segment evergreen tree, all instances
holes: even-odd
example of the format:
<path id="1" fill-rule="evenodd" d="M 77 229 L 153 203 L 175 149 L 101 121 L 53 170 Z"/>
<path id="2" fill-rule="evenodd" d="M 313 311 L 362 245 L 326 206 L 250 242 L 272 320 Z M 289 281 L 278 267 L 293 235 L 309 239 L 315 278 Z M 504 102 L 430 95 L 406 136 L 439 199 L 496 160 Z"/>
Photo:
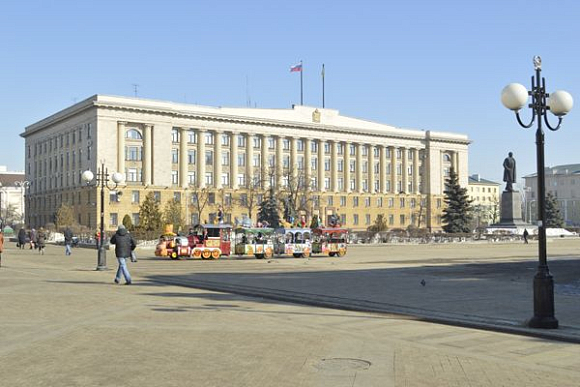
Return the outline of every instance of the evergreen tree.
<path id="1" fill-rule="evenodd" d="M 126 214 L 123 218 L 122 223 L 128 231 L 129 230 L 133 230 L 133 224 L 130 215 Z"/>
<path id="2" fill-rule="evenodd" d="M 459 184 L 458 177 L 454 170 L 451 168 L 449 179 L 445 182 L 444 199 L 446 207 L 443 211 L 443 230 L 448 233 L 466 233 L 470 232 L 470 224 L 472 219 L 471 210 L 471 201 L 468 196 L 466 188 L 462 188 Z"/>
<path id="3" fill-rule="evenodd" d="M 270 188 L 268 196 L 264 199 L 260 205 L 258 213 L 258 222 L 267 222 L 270 227 L 276 228 L 280 227 L 279 207 L 273 188 Z"/>
<path id="4" fill-rule="evenodd" d="M 560 212 L 557 200 L 552 193 L 547 193 L 545 202 L 546 222 L 546 228 L 560 228 L 564 227 L 564 220 Z"/>
<path id="5" fill-rule="evenodd" d="M 168 202 L 167 202 L 164 208 L 163 215 L 163 222 L 166 224 L 172 224 L 175 232 L 182 229 L 184 223 L 183 221 L 181 203 L 174 199 Z"/>
<path id="6" fill-rule="evenodd" d="M 161 212 L 159 207 L 159 203 L 155 199 L 152 192 L 147 195 L 145 199 L 141 205 L 139 210 L 140 228 L 146 231 L 160 231 L 161 227 Z"/>

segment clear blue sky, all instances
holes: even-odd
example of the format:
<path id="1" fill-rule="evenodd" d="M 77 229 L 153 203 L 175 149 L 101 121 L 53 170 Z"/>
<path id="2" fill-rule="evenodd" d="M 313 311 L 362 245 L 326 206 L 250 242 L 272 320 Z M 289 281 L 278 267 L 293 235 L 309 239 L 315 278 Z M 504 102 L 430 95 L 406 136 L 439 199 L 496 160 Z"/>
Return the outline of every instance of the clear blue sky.
<path id="1" fill-rule="evenodd" d="M 267 108 L 288 108 L 299 102 L 299 74 L 288 72 L 291 65 L 304 60 L 304 104 L 321 107 L 321 64 L 326 64 L 326 107 L 340 110 L 342 114 L 407 128 L 467 133 L 471 140 L 469 171 L 499 182 L 502 177 L 502 163 L 508 151 L 513 151 L 518 163 L 518 177 L 535 172 L 535 130 L 520 128 L 512 114 L 500 104 L 500 92 L 507 83 L 518 82 L 528 87 L 533 74 L 532 57 L 541 54 L 548 91 L 566 89 L 579 101 L 559 132 L 546 132 L 546 166 L 579 162 L 580 98 L 580 1 L 499 0 L 469 1 L 364 1 L 275 1 L 81 0 L 5 0 L 0 3 L 0 164 L 16 170 L 24 170 L 24 141 L 19 135 L 25 127 L 95 93 L 134 96 L 133 84 L 137 84 L 140 97 L 217 106 L 247 106 L 248 95 L 252 106 Z"/>

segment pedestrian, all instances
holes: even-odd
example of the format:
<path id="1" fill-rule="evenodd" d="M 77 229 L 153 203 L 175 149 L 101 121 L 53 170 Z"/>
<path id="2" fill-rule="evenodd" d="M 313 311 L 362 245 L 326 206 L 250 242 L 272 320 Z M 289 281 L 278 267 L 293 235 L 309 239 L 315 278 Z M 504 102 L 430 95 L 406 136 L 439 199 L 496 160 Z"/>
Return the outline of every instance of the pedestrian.
<path id="1" fill-rule="evenodd" d="M 17 247 L 21 248 L 19 249 L 24 249 L 24 246 L 26 242 L 26 231 L 23 226 L 19 231 L 18 234 L 18 243 Z"/>
<path id="2" fill-rule="evenodd" d="M 223 224 L 223 211 L 221 206 L 219 206 L 217 215 L 218 221 L 219 224 Z"/>
<path id="3" fill-rule="evenodd" d="M 1 268 L 2 255 L 3 251 L 4 241 L 3 229 L 0 228 L 0 266 Z"/>
<path id="4" fill-rule="evenodd" d="M 70 256 L 72 254 L 71 245 L 72 247 L 73 235 L 72 230 L 68 227 L 64 230 L 65 254 L 66 256 Z"/>
<path id="5" fill-rule="evenodd" d="M 126 285 L 130 285 L 132 282 L 130 274 L 127 267 L 126 260 L 131 257 L 131 252 L 135 249 L 136 245 L 134 240 L 130 234 L 129 234 L 124 225 L 120 224 L 118 227 L 117 231 L 110 240 L 110 243 L 115 245 L 115 252 L 119 265 L 114 281 L 115 283 L 119 284 L 121 279 L 121 274 L 125 277 Z"/>
<path id="6" fill-rule="evenodd" d="M 30 232 L 30 249 L 34 249 L 37 242 L 37 232 L 35 228 L 32 228 Z"/>
<path id="7" fill-rule="evenodd" d="M 36 244 L 39 251 L 39 254 L 44 255 L 44 254 L 46 235 L 45 231 L 43 227 L 41 227 L 38 232 L 37 235 L 37 240 Z"/>
<path id="8" fill-rule="evenodd" d="M 529 234 L 527 230 L 528 229 L 524 229 L 523 235 L 524 243 L 527 244 L 528 244 L 528 238 Z"/>

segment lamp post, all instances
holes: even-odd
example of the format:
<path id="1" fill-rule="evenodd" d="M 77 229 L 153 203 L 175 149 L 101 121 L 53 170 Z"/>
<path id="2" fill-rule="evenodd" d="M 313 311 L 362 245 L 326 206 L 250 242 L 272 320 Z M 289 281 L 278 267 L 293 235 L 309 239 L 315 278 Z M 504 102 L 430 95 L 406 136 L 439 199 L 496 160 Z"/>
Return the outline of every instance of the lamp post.
<path id="1" fill-rule="evenodd" d="M 555 317 L 554 310 L 554 287 L 553 278 L 549 271 L 546 250 L 545 176 L 544 157 L 544 133 L 542 127 L 542 119 L 549 130 L 555 131 L 559 129 L 563 118 L 573 107 L 573 100 L 571 95 L 565 91 L 556 91 L 550 94 L 546 93 L 545 86 L 545 78 L 540 79 L 541 67 L 541 60 L 540 56 L 534 56 L 533 61 L 536 74 L 531 78 L 531 91 L 528 91 L 522 84 L 512 83 L 504 88 L 501 95 L 501 101 L 505 107 L 515 112 L 519 125 L 525 128 L 531 128 L 537 118 L 536 145 L 537 158 L 538 210 L 539 265 L 533 283 L 534 307 L 534 315 L 527 324 L 531 327 L 536 328 L 554 329 L 558 327 L 558 321 Z M 530 95 L 533 102 L 527 106 L 532 109 L 532 117 L 529 124 L 524 124 L 520 118 L 519 111 L 528 101 Z M 558 118 L 558 124 L 554 128 L 550 124 L 547 117 L 548 110 Z"/>
<path id="2" fill-rule="evenodd" d="M 20 197 L 21 201 L 21 207 L 20 205 L 21 211 L 21 222 L 25 224 L 25 215 L 24 198 L 26 190 L 28 190 L 30 186 L 30 181 L 29 181 L 23 180 L 25 181 L 17 181 L 15 182 L 15 186 L 20 187 L 21 193 Z"/>
<path id="3" fill-rule="evenodd" d="M 105 187 L 109 190 L 115 190 L 120 182 L 122 182 L 124 178 L 123 174 L 116 172 L 109 175 L 108 169 L 104 167 L 104 163 L 101 163 L 101 166 L 98 170 L 95 182 L 95 186 L 100 188 L 100 234 L 98 242 L 97 266 L 96 270 L 107 270 L 106 261 L 106 252 L 104 248 L 104 209 Z M 82 173 L 82 178 L 88 186 L 95 178 L 93 171 L 87 170 Z M 109 187 L 109 183 L 110 179 L 114 183 L 114 187 Z"/>

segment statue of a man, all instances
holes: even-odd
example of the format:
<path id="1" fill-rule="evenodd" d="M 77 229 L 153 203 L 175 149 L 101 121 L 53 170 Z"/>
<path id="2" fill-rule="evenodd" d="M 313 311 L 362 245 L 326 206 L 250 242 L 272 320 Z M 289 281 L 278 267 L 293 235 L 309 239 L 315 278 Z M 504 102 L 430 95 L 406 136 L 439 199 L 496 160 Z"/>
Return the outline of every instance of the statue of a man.
<path id="1" fill-rule="evenodd" d="M 514 191 L 512 183 L 516 183 L 516 161 L 513 157 L 513 153 L 509 151 L 508 157 L 504 160 L 503 164 L 504 170 L 503 181 L 506 182 L 506 187 L 505 192 L 512 192 Z"/>

